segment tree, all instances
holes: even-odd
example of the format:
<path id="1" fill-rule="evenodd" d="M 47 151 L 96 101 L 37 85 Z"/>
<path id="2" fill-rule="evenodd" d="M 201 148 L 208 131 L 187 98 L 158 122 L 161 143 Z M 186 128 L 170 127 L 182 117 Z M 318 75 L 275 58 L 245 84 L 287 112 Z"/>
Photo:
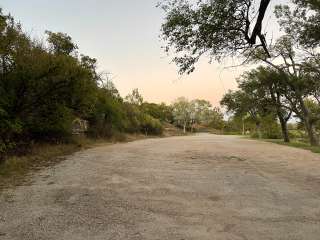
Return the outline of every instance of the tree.
<path id="1" fill-rule="evenodd" d="M 72 38 L 66 34 L 61 32 L 55 33 L 50 31 L 46 31 L 47 36 L 48 36 L 47 40 L 49 44 L 50 48 L 50 50 L 57 54 L 62 54 L 69 55 L 77 49 L 78 49 L 77 45 L 76 44 L 72 42 Z"/>
<path id="2" fill-rule="evenodd" d="M 127 95 L 125 98 L 125 100 L 131 104 L 138 105 L 136 106 L 140 106 L 142 105 L 144 100 L 143 99 L 142 95 L 140 94 L 138 89 L 133 89 L 132 93 Z"/>
<path id="3" fill-rule="evenodd" d="M 106 81 L 105 76 L 97 71 L 97 59 L 77 53 L 77 46 L 67 34 L 61 33 L 45 32 L 48 36 L 46 41 L 41 42 L 24 33 L 20 25 L 15 22 L 13 17 L 4 15 L 0 9 L 0 158 L 9 153 L 23 152 L 29 149 L 31 144 L 36 141 L 43 141 L 56 142 L 69 141 L 72 133 L 73 122 L 79 118 L 89 122 L 88 135 L 96 137 L 110 137 L 119 132 L 155 134 L 161 134 L 162 130 L 161 122 L 142 110 L 143 99 L 138 90 L 134 90 L 128 99 L 130 103 L 124 101 L 112 81 Z M 165 115 L 171 109 L 161 108 Z"/>
<path id="4" fill-rule="evenodd" d="M 174 119 L 177 124 L 182 126 L 183 128 L 184 133 L 186 133 L 186 129 L 189 124 L 190 124 L 191 120 L 191 106 L 189 100 L 184 97 L 179 97 L 172 105 L 173 111 L 173 115 Z"/>
<path id="5" fill-rule="evenodd" d="M 312 96 L 313 97 L 317 96 L 319 92 L 318 81 L 316 80 L 319 75 L 319 61 L 320 59 L 318 54 L 309 54 L 308 48 L 300 48 L 297 45 L 298 41 L 289 35 L 284 35 L 276 41 L 276 42 L 272 47 L 271 58 L 268 58 L 265 54 L 258 50 L 250 51 L 248 57 L 248 61 L 255 63 L 262 62 L 278 72 L 282 79 L 282 83 L 288 88 L 285 95 L 286 99 L 290 104 L 292 110 L 304 123 L 309 138 L 310 144 L 315 146 L 319 145 L 319 140 L 315 130 L 314 120 L 308 107 L 305 103 L 305 99 Z"/>
<path id="6" fill-rule="evenodd" d="M 253 48 L 262 48 L 268 56 L 269 52 L 266 41 L 265 35 L 262 31 L 263 20 L 267 9 L 271 0 L 261 0 L 258 11 L 255 11 L 255 1 L 251 0 L 210 0 L 212 1 L 201 0 L 196 2 L 184 0 L 172 0 L 164 1 L 161 5 L 166 13 L 165 21 L 161 29 L 163 39 L 167 42 L 166 52 L 173 50 L 176 55 L 173 60 L 178 65 L 180 73 L 189 73 L 193 72 L 195 63 L 199 60 L 202 55 L 207 54 L 212 58 L 219 59 L 226 56 L 241 54 L 244 50 Z"/>
<path id="7" fill-rule="evenodd" d="M 156 119 L 149 115 L 142 113 L 140 117 L 140 123 L 141 131 L 145 133 L 146 136 L 150 134 L 157 135 L 158 135 L 162 134 L 163 130 L 163 128 L 161 122 L 157 119 Z"/>
<path id="8" fill-rule="evenodd" d="M 177 125 L 182 127 L 185 133 L 188 127 L 191 131 L 195 130 L 196 123 L 204 126 L 208 126 L 214 122 L 218 125 L 218 119 L 221 115 L 218 109 L 212 107 L 211 103 L 206 100 L 197 99 L 190 101 L 184 97 L 180 97 L 173 103 L 171 107 L 174 121 Z M 223 120 L 223 115 L 222 118 Z"/>
<path id="9" fill-rule="evenodd" d="M 261 128 L 262 118 L 268 113 L 268 109 L 265 106 L 264 102 L 265 100 L 261 98 L 257 95 L 252 92 L 253 89 L 248 88 L 244 91 L 243 89 L 235 91 L 230 91 L 226 94 L 224 96 L 220 103 L 223 106 L 227 108 L 227 112 L 234 114 L 234 115 L 243 119 L 249 115 L 250 119 L 255 122 L 256 130 L 258 134 L 259 138 L 262 138 L 262 133 Z"/>
<path id="10" fill-rule="evenodd" d="M 122 100 L 122 99 L 118 90 L 115 85 L 110 79 L 106 79 L 106 81 L 102 81 L 102 83 L 100 87 L 108 90 L 108 91 L 111 95 L 112 96 L 117 99 Z"/>
<path id="11" fill-rule="evenodd" d="M 307 47 L 315 47 L 319 46 L 320 42 L 320 5 L 319 1 L 315 0 L 292 0 L 296 4 L 290 7 L 287 5 L 280 5 L 276 6 L 275 13 L 279 20 L 280 26 L 284 29 L 285 33 L 298 39 L 299 43 Z"/>
<path id="12" fill-rule="evenodd" d="M 223 130 L 223 129 L 225 125 L 224 116 L 220 109 L 218 108 L 213 108 L 210 112 L 209 121 L 208 126 L 215 129 L 219 130 Z"/>
<path id="13" fill-rule="evenodd" d="M 163 122 L 173 123 L 173 117 L 172 110 L 171 106 L 168 106 L 164 103 L 159 104 L 144 102 L 142 105 L 142 111 L 147 114 L 153 117 L 153 118 L 158 119 Z"/>
<path id="14" fill-rule="evenodd" d="M 16 144 L 10 140 L 22 132 L 22 124 L 20 120 L 12 116 L 12 112 L 10 111 L 10 107 L 12 100 L 16 98 L 15 96 L 10 96 L 11 89 L 6 88 L 6 84 L 8 84 L 9 79 L 9 75 L 15 67 L 15 57 L 19 56 L 22 51 L 29 48 L 30 44 L 28 37 L 23 33 L 20 24 L 16 24 L 12 16 L 8 15 L 4 15 L 0 8 L 0 159 L 4 152 L 11 150 L 15 147 Z M 13 86 L 12 84 L 9 85 Z"/>
<path id="15" fill-rule="evenodd" d="M 173 60 L 178 66 L 180 73 L 191 73 L 195 68 L 195 63 L 204 55 L 208 56 L 212 59 L 220 59 L 227 56 L 242 56 L 249 50 L 261 49 L 266 56 L 270 58 L 270 48 L 266 41 L 266 33 L 262 32 L 263 26 L 263 22 L 267 10 L 272 0 L 260 0 L 258 9 L 256 11 L 256 2 L 252 0 L 210 0 L 191 1 L 185 0 L 163 0 L 161 5 L 167 15 L 161 29 L 162 36 L 166 43 L 165 51 L 176 54 Z M 293 4 L 291 8 L 287 5 L 282 5 L 276 6 L 275 13 L 283 30 L 301 44 L 308 47 L 315 47 L 319 45 L 320 41 L 320 5 L 318 0 L 292 0 Z"/>
<path id="16" fill-rule="evenodd" d="M 216 129 L 222 129 L 224 124 L 223 118 L 223 114 L 221 113 L 220 109 L 216 108 L 214 108 L 210 102 L 206 100 L 200 99 L 195 99 L 190 102 L 191 118 L 192 123 L 195 123 L 204 126 L 208 127 L 212 127 Z"/>
<path id="17" fill-rule="evenodd" d="M 239 80 L 239 88 L 245 91 L 255 95 L 261 100 L 262 98 L 266 108 L 269 108 L 270 111 L 274 111 L 276 113 L 279 120 L 282 131 L 282 135 L 285 142 L 290 142 L 287 124 L 292 115 L 293 110 L 292 109 L 289 102 L 287 101 L 286 96 L 290 90 L 283 80 L 283 76 L 276 71 L 270 68 L 260 67 L 244 74 Z"/>
<path id="18" fill-rule="evenodd" d="M 210 119 L 212 111 L 212 105 L 209 101 L 200 99 L 196 99 L 192 101 L 194 113 L 193 112 L 194 118 L 196 123 L 203 124 L 207 124 L 209 123 L 211 119 Z"/>

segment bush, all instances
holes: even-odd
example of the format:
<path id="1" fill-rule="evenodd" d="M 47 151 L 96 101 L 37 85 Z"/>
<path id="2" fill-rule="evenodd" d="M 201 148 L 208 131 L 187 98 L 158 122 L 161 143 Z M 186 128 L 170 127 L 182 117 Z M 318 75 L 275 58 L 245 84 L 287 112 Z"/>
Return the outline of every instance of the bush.
<path id="1" fill-rule="evenodd" d="M 116 88 L 110 82 L 106 84 L 97 70 L 97 60 L 87 56 L 81 55 L 77 52 L 77 46 L 67 34 L 47 32 L 47 41 L 40 43 L 23 32 L 20 24 L 16 24 L 12 17 L 4 15 L 0 10 L 0 43 L 4 43 L 0 47 L 0 157 L 9 152 L 28 148 L 28 144 L 39 141 L 48 141 L 63 142 L 70 141 L 72 133 L 72 123 L 75 118 L 79 118 L 89 122 L 88 135 L 98 138 L 109 138 L 115 136 L 125 136 L 121 133 L 131 133 L 162 134 L 162 123 L 155 118 L 160 118 L 164 121 L 171 119 L 171 109 L 164 104 L 146 104 L 142 106 L 142 101 L 136 89 L 135 93 L 141 101 L 129 103 L 124 101 L 120 96 Z M 152 114 L 157 117 L 149 116 Z"/>
<path id="2" fill-rule="evenodd" d="M 147 114 L 142 114 L 141 123 L 140 122 L 141 132 L 142 132 L 146 135 L 161 135 L 163 132 L 163 127 L 160 121 L 159 120 L 154 118 Z"/>

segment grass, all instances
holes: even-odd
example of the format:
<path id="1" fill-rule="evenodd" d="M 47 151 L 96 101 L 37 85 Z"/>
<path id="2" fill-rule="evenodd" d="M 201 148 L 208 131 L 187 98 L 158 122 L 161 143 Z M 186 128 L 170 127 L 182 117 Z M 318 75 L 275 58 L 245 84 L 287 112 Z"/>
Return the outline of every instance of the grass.
<path id="1" fill-rule="evenodd" d="M 71 143 L 67 144 L 34 144 L 26 155 L 14 155 L 6 158 L 6 160 L 0 163 L 0 190 L 8 187 L 21 185 L 28 183 L 26 176 L 30 173 L 56 164 L 64 160 L 66 156 L 81 150 L 96 146 L 116 143 L 123 142 L 127 142 L 154 137 L 160 137 L 158 136 L 146 136 L 142 134 L 130 134 L 116 133 L 109 139 L 102 139 L 98 140 L 85 137 L 75 137 Z M 164 133 L 163 137 L 166 137 L 179 135 L 180 131 L 176 129 Z"/>
<path id="2" fill-rule="evenodd" d="M 8 157 L 0 164 L 0 189 L 6 187 L 19 185 L 25 183 L 25 177 L 30 171 L 35 170 L 39 170 L 45 167 L 47 167 L 63 160 L 65 156 L 71 154 L 84 148 L 91 146 L 94 142 L 88 139 L 81 139 L 69 144 L 35 144 L 31 147 L 29 153 L 19 156 L 20 155 L 15 156 L 15 155 Z"/>
<path id="3" fill-rule="evenodd" d="M 61 161 L 63 159 L 62 156 L 70 154 L 80 149 L 77 145 L 73 144 L 64 144 L 54 145 L 41 144 L 33 146 L 31 152 L 23 156 L 11 156 L 6 159 L 0 166 L 0 188 L 8 187 L 14 185 L 14 186 L 19 185 L 25 182 L 25 176 L 32 170 L 38 170 L 44 167 L 49 166 L 54 163 Z"/>
<path id="4" fill-rule="evenodd" d="M 309 143 L 302 142 L 297 140 L 293 140 L 289 143 L 285 143 L 283 140 L 277 139 L 264 139 L 263 141 L 271 142 L 274 143 L 291 147 L 298 148 L 311 151 L 312 152 L 316 153 L 320 153 L 320 146 L 310 146 Z"/>
<path id="5" fill-rule="evenodd" d="M 44 168 L 58 163 L 64 160 L 66 156 L 81 150 L 100 145 L 111 144 L 115 142 L 119 142 L 132 141 L 141 138 L 141 136 L 134 136 L 122 135 L 118 134 L 110 139 L 105 139 L 97 140 L 84 137 L 77 137 L 73 139 L 72 143 L 66 144 L 53 144 L 43 143 L 35 144 L 31 147 L 29 152 L 24 155 L 15 155 L 8 157 L 2 162 L 0 162 L 0 190 L 8 187 L 20 185 L 27 183 L 27 179 L 26 176 L 31 172 L 43 169 Z"/>
<path id="6" fill-rule="evenodd" d="M 308 150 L 314 153 L 320 153 L 320 146 L 311 146 L 306 140 L 301 138 L 291 139 L 291 142 L 289 143 L 284 142 L 283 139 L 265 139 L 254 138 L 247 135 L 243 136 L 244 135 L 234 134 L 244 138 L 249 139 L 259 140 L 261 141 L 268 142 L 285 146 L 297 148 L 301 149 Z"/>

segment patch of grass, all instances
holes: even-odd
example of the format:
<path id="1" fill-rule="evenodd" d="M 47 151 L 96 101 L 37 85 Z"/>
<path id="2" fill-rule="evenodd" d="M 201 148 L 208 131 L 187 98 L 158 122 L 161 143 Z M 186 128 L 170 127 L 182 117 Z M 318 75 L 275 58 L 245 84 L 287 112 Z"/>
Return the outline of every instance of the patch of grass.
<path id="1" fill-rule="evenodd" d="M 286 143 L 282 140 L 278 139 L 274 140 L 266 139 L 268 140 L 263 140 L 265 141 L 274 143 L 291 147 L 303 149 L 308 150 L 315 153 L 320 153 L 320 146 L 311 146 L 307 143 L 299 141 L 291 141 L 290 143 Z"/>
<path id="2" fill-rule="evenodd" d="M 78 151 L 84 149 L 103 144 L 122 141 L 127 137 L 118 135 L 114 138 L 110 139 L 101 139 L 97 140 L 79 136 L 74 138 L 68 143 L 58 144 L 40 143 L 30 146 L 30 150 L 26 154 L 22 155 L 12 155 L 6 158 L 0 164 L 0 190 L 7 187 L 16 186 L 25 183 L 26 177 L 30 172 L 40 170 L 46 167 L 51 166 L 60 162 L 64 160 L 66 156 Z"/>
<path id="3" fill-rule="evenodd" d="M 30 153 L 22 156 L 11 156 L 6 158 L 0 165 L 0 188 L 16 185 L 22 184 L 24 181 L 24 177 L 32 170 L 38 170 L 63 160 L 63 156 L 68 155 L 81 149 L 81 146 L 75 143 L 70 144 L 58 144 L 54 145 L 48 144 L 36 144 L 31 147 Z"/>
<path id="4" fill-rule="evenodd" d="M 97 146 L 122 142 L 129 142 L 141 139 L 151 138 L 141 134 L 128 134 L 118 133 L 107 139 L 94 139 L 82 136 L 75 137 L 67 144 L 54 144 L 42 143 L 32 145 L 29 151 L 24 155 L 13 155 L 0 162 L 0 190 L 8 187 L 17 186 L 27 183 L 27 179 L 26 176 L 30 173 L 56 164 L 64 160 L 66 156 L 81 150 Z"/>

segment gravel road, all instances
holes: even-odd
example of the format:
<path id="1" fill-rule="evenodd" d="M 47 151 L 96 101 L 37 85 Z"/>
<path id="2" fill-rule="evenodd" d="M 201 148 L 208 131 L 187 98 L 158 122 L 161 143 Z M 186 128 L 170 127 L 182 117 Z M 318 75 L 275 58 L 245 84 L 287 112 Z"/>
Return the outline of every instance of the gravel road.
<path id="1" fill-rule="evenodd" d="M 103 146 L 76 153 L 57 165 L 34 173 L 29 184 L 4 191 L 0 196 L 0 239 L 7 240 L 11 239 L 76 240 L 126 240 L 131 239 L 172 240 L 207 240 L 274 240 L 316 240 L 320 239 L 320 156 L 307 151 L 268 143 L 244 139 L 233 136 L 218 136 L 206 134 L 192 136 L 142 140 L 129 143 Z"/>

